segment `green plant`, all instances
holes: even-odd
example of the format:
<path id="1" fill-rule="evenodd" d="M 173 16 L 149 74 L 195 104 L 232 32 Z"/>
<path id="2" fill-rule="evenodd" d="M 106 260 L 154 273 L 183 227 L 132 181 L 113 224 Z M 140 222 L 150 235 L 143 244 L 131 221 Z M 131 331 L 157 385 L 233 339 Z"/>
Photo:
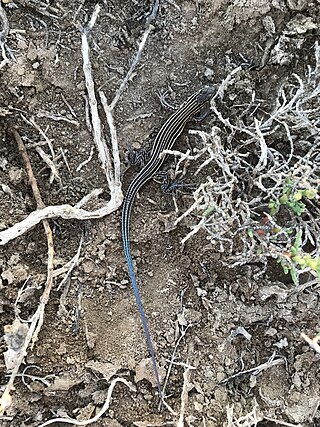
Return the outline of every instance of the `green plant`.
<path id="1" fill-rule="evenodd" d="M 271 215 L 275 215 L 279 209 L 280 205 L 284 205 L 289 207 L 297 216 L 301 216 L 301 215 L 305 210 L 306 206 L 302 199 L 305 198 L 311 200 L 315 198 L 317 194 L 317 189 L 311 187 L 305 188 L 296 189 L 297 183 L 290 177 L 285 178 L 285 185 L 282 194 L 278 199 L 272 200 L 269 203 L 269 207 Z"/>
<path id="2" fill-rule="evenodd" d="M 305 269 L 307 268 L 313 271 L 317 276 L 320 280 L 320 257 L 314 257 L 309 253 L 303 251 L 302 246 L 302 230 L 298 230 L 295 239 L 294 244 L 292 245 L 289 253 L 284 253 L 282 257 L 278 259 L 278 261 L 282 267 L 285 274 L 290 273 L 292 279 L 295 285 L 299 284 L 298 283 L 298 277 L 297 273 L 299 269 Z"/>

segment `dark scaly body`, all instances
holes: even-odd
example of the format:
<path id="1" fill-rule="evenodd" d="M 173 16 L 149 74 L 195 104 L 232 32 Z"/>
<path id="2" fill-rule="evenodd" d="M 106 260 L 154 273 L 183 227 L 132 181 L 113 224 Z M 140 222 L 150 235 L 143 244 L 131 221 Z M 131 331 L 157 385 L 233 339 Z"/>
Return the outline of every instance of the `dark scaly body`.
<path id="1" fill-rule="evenodd" d="M 157 367 L 155 355 L 145 315 L 137 285 L 132 260 L 130 249 L 130 239 L 129 234 L 131 213 L 135 197 L 138 192 L 145 183 L 152 178 L 161 166 L 165 159 L 165 156 L 160 156 L 163 150 L 170 150 L 182 132 L 187 122 L 194 117 L 213 96 L 213 87 L 205 87 L 193 94 L 166 122 L 160 130 L 155 139 L 150 158 L 146 164 L 131 182 L 125 195 L 122 212 L 122 235 L 124 252 L 132 285 L 138 306 L 144 330 L 146 336 L 155 374 L 160 398 L 162 399 L 160 380 Z"/>

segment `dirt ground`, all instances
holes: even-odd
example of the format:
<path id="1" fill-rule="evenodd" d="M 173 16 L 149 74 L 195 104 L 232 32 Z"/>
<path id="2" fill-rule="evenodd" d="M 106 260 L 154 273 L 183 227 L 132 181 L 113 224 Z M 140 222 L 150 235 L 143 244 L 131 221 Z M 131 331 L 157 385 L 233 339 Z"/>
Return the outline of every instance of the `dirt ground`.
<path id="1" fill-rule="evenodd" d="M 96 426 L 138 426 L 183 425 L 208 427 L 229 426 L 320 426 L 319 356 L 301 337 L 301 331 L 313 337 L 319 329 L 319 287 L 296 292 L 291 281 L 272 260 L 263 275 L 258 277 L 259 263 L 228 269 L 228 254 L 218 252 L 202 231 L 182 246 L 181 241 L 189 231 L 188 224 L 183 222 L 171 232 L 164 231 L 167 215 L 176 215 L 172 195 L 163 193 L 159 185 L 151 181 L 144 187 L 136 201 L 131 225 L 132 251 L 142 298 L 163 382 L 175 350 L 175 356 L 166 387 L 166 402 L 171 408 L 158 411 L 158 398 L 148 350 L 122 250 L 120 208 L 103 218 L 84 221 L 57 217 L 47 220 L 53 232 L 55 270 L 63 267 L 75 256 L 82 240 L 79 260 L 66 280 L 59 286 L 63 276 L 56 277 L 45 311 L 43 324 L 36 343 L 28 349 L 11 393 L 13 403 L 0 420 L 1 426 L 38 426 L 57 415 L 86 420 L 98 413 L 106 400 L 110 382 L 118 376 L 134 384 L 136 392 L 120 382 L 115 384 L 109 410 L 91 425 Z M 110 198 L 86 114 L 86 90 L 82 66 L 81 29 L 89 20 L 96 3 L 92 1 L 18 1 L 4 6 L 10 29 L 6 39 L 8 62 L 0 70 L 0 231 L 9 228 L 36 210 L 36 204 L 15 139 L 8 129 L 15 125 L 27 149 L 44 205 L 75 205 L 95 188 L 102 188 L 103 192 L 86 207 L 93 211 Z M 171 111 L 161 105 L 158 94 L 170 90 L 167 102 L 177 107 L 201 86 L 220 82 L 230 71 L 230 65 L 248 64 L 247 78 L 259 97 L 272 101 L 274 92 L 292 73 L 305 74 L 308 65 L 314 65 L 313 47 L 319 35 L 320 7 L 318 0 L 174 0 L 163 0 L 137 67 L 113 114 L 120 147 L 124 192 L 136 171 L 134 167 L 127 170 L 126 155 L 129 143 L 136 149 L 150 144 Z M 96 89 L 102 87 L 110 102 L 132 62 L 146 25 L 152 2 L 148 0 L 101 1 L 101 11 L 90 34 L 91 62 Z M 0 247 L 0 290 L 1 330 L 18 318 L 30 321 L 38 306 L 46 279 L 48 258 L 46 234 L 41 223 Z M 301 31 L 288 35 L 287 57 L 275 59 L 271 52 L 278 38 L 293 22 L 303 23 Z M 211 115 L 201 122 L 188 124 L 188 128 L 210 131 L 216 120 Z M 3 357 L 0 363 L 1 391 L 10 380 Z M 37 147 L 41 148 L 56 166 L 59 174 L 52 181 L 50 168 Z M 193 141 L 186 130 L 177 143 L 180 150 Z M 176 199 L 181 213 L 190 195 Z M 1 339 L 1 352 L 7 351 L 6 341 Z M 100 104 L 99 109 L 107 133 L 106 121 Z M 52 143 L 54 158 L 46 140 Z"/>

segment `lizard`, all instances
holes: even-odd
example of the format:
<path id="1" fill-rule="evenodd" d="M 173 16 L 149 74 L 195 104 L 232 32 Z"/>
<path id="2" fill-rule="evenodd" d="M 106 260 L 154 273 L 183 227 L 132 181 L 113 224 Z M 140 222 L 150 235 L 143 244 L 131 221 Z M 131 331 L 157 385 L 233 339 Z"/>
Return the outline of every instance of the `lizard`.
<path id="1" fill-rule="evenodd" d="M 163 125 L 155 138 L 149 159 L 143 167 L 130 183 L 124 198 L 121 220 L 123 247 L 132 286 L 139 310 L 142 323 L 153 365 L 159 396 L 162 402 L 163 398 L 159 374 L 154 350 L 146 318 L 138 288 L 131 255 L 130 244 L 130 235 L 129 237 L 131 215 L 135 197 L 141 188 L 147 182 L 158 172 L 166 157 L 161 154 L 165 150 L 170 150 L 179 136 L 180 136 L 187 122 L 200 113 L 203 107 L 212 98 L 214 91 L 214 87 L 206 86 L 201 89 L 190 96 L 188 100 L 175 112 L 170 117 Z"/>

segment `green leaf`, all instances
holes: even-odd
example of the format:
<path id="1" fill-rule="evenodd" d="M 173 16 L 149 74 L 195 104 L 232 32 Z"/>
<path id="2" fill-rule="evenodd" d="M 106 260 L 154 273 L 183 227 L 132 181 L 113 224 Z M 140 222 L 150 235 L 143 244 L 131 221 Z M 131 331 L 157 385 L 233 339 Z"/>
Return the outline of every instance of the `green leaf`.
<path id="1" fill-rule="evenodd" d="M 296 270 L 293 268 L 290 269 L 290 274 L 293 282 L 296 287 L 298 284 L 298 279 Z"/>
<path id="2" fill-rule="evenodd" d="M 308 259 L 310 260 L 306 260 L 306 265 L 314 271 L 317 271 L 318 265 L 318 263 L 316 259 Z"/>
<path id="3" fill-rule="evenodd" d="M 284 204 L 284 205 L 288 204 L 289 201 L 288 196 L 287 194 L 283 194 L 279 199 L 280 204 Z"/>
<path id="4" fill-rule="evenodd" d="M 276 214 L 279 206 L 279 203 L 277 201 L 273 200 L 271 200 L 268 205 L 269 209 L 270 209 L 270 213 L 272 216 Z"/>
<path id="5" fill-rule="evenodd" d="M 204 211 L 202 215 L 205 217 L 209 217 L 209 216 L 213 211 L 214 213 L 214 206 L 211 206 L 209 207 Z"/>
<path id="6" fill-rule="evenodd" d="M 305 206 L 303 202 L 299 201 L 298 202 L 294 201 L 289 201 L 287 204 L 292 210 L 296 215 L 300 216 L 305 210 Z"/>
<path id="7" fill-rule="evenodd" d="M 254 236 L 253 231 L 252 229 L 248 229 L 247 232 L 248 236 L 251 238 L 253 238 L 253 234 Z"/>
<path id="8" fill-rule="evenodd" d="M 302 231 L 300 228 L 297 232 L 295 239 L 294 246 L 296 248 L 301 248 L 302 240 Z"/>
<path id="9" fill-rule="evenodd" d="M 294 201 L 299 201 L 301 200 L 303 196 L 303 192 L 300 190 L 294 194 L 293 195 L 292 197 Z"/>
<path id="10" fill-rule="evenodd" d="M 316 190 L 312 188 L 313 189 L 306 189 L 304 192 L 304 196 L 308 198 L 309 199 L 314 199 L 317 193 L 317 191 Z"/>

